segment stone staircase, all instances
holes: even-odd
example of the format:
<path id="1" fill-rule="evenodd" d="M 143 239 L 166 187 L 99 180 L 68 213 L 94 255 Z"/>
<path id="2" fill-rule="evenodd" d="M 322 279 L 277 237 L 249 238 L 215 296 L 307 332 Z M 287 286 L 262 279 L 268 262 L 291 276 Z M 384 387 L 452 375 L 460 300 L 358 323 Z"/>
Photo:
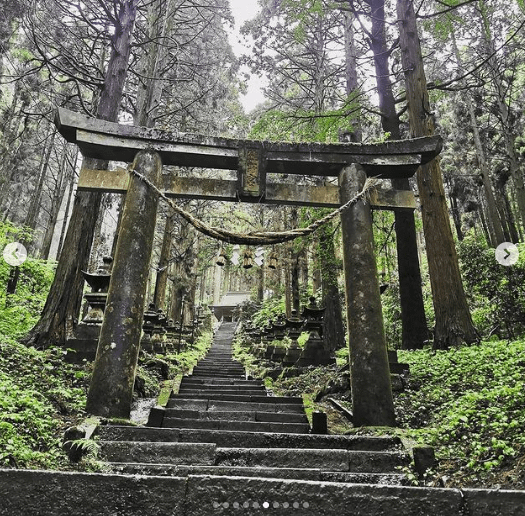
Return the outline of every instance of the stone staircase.
<path id="1" fill-rule="evenodd" d="M 173 475 L 177 476 L 195 474 L 239 476 L 263 478 L 281 478 L 316 481 L 377 483 L 401 486 L 405 478 L 397 469 L 409 462 L 407 454 L 401 450 L 399 439 L 388 437 L 312 435 L 301 398 L 269 396 L 261 380 L 247 380 L 243 366 L 232 359 L 231 350 L 234 323 L 223 323 L 217 333 L 209 353 L 194 369 L 192 375 L 183 378 L 178 393 L 172 395 L 166 408 L 155 413 L 149 420 L 159 428 L 104 426 L 99 428 L 101 452 L 113 472 L 136 474 Z"/>
<path id="2" fill-rule="evenodd" d="M 300 398 L 271 396 L 260 381 L 247 379 L 242 366 L 231 358 L 231 339 L 235 325 L 223 324 L 217 333 L 210 352 L 181 383 L 179 392 L 172 395 L 166 408 L 152 409 L 148 426 L 137 427 L 108 425 L 98 427 L 99 456 L 105 460 L 110 473 L 87 474 L 83 473 L 18 470 L 0 470 L 0 515 L 49 516 L 65 515 L 132 516 L 288 515 L 321 516 L 351 514 L 359 516 L 497 516 L 523 516 L 525 509 L 525 491 L 420 488 L 404 486 L 404 478 L 398 468 L 409 461 L 398 439 L 390 437 L 327 435 L 312 434 Z"/>

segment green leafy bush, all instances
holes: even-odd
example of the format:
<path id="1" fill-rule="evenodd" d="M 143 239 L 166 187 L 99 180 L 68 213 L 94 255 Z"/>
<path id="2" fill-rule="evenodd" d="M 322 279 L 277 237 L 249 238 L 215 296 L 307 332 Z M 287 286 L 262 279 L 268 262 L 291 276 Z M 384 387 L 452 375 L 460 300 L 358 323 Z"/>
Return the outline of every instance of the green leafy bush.
<path id="1" fill-rule="evenodd" d="M 469 481 L 482 480 L 495 471 L 510 467 L 515 457 L 525 455 L 525 357 L 525 340 L 515 342 L 499 341 L 448 351 L 431 352 L 431 350 L 399 351 L 399 359 L 411 365 L 410 388 L 396 397 L 398 420 L 403 427 L 413 429 L 409 433 L 418 440 L 436 447 L 440 460 L 452 469 L 451 475 L 466 477 Z"/>
<path id="2" fill-rule="evenodd" d="M 0 467 L 56 468 L 67 464 L 66 458 L 61 450 L 61 439 L 64 429 L 83 415 L 88 374 L 77 366 L 63 363 L 63 350 L 56 348 L 40 351 L 26 347 L 10 339 L 3 337 L 0 343 Z"/>
<path id="3" fill-rule="evenodd" d="M 268 298 L 264 301 L 261 308 L 256 312 L 254 314 L 252 318 L 252 325 L 262 329 L 267 325 L 269 320 L 275 318 L 279 315 L 285 313 L 285 302 L 284 297 L 275 296 L 277 297 Z"/>
<path id="4" fill-rule="evenodd" d="M 29 331 L 36 322 L 43 307 L 54 275 L 55 263 L 46 261 L 29 258 L 16 269 L 8 264 L 0 256 L 0 335 L 7 335 L 14 338 L 19 338 Z M 3 249 L 7 243 L 27 239 L 27 231 L 23 228 L 19 228 L 8 222 L 0 222 L 0 248 Z M 14 293 L 7 293 L 8 282 L 15 272 L 19 273 L 16 288 Z"/>
<path id="5" fill-rule="evenodd" d="M 498 263 L 495 257 L 495 250 L 488 247 L 484 241 L 471 234 L 458 244 L 458 250 L 465 289 L 472 313 L 473 319 L 479 332 L 485 337 L 496 335 L 500 338 L 516 338 L 525 333 L 525 245 L 519 243 L 520 257 L 517 263 L 511 266 L 504 266 Z"/>

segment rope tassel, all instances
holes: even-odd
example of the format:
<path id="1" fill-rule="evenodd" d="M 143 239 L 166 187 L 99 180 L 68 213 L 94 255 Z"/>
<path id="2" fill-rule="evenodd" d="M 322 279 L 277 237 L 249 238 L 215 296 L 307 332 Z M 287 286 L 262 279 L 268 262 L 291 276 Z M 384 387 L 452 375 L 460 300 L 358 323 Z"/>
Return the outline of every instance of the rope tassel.
<path id="1" fill-rule="evenodd" d="M 172 209 L 196 228 L 200 232 L 210 237 L 227 243 L 252 246 L 253 245 L 272 245 L 289 241 L 309 235 L 347 209 L 361 200 L 368 203 L 370 191 L 378 186 L 380 180 L 376 178 L 367 178 L 361 191 L 343 205 L 305 228 L 298 228 L 290 230 L 277 232 L 257 231 L 242 234 L 229 231 L 222 228 L 213 227 L 206 224 L 178 206 L 150 181 L 131 167 L 128 170 L 143 181 L 147 185 L 155 191 L 161 198 L 167 202 Z"/>

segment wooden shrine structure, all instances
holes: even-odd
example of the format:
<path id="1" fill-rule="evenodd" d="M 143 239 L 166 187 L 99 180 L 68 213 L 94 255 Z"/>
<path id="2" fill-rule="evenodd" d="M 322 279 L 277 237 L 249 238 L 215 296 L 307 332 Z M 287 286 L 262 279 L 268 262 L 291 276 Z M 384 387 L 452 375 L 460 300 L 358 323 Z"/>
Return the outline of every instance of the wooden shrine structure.
<path id="1" fill-rule="evenodd" d="M 128 169 L 98 170 L 81 167 L 78 190 L 99 190 L 126 194 L 120 230 L 87 405 L 88 412 L 105 417 L 129 417 L 135 371 L 139 350 L 149 264 L 151 256 L 158 198 L 154 185 L 168 197 L 314 206 L 339 207 L 361 191 L 367 177 L 396 178 L 412 176 L 420 165 L 427 163 L 439 154 L 442 144 L 440 136 L 371 144 L 278 143 L 172 133 L 160 130 L 113 123 L 88 117 L 60 108 L 54 122 L 67 141 L 77 144 L 84 157 L 132 163 L 133 175 Z M 395 420 L 373 240 L 370 209 L 412 209 L 416 206 L 413 192 L 378 189 L 371 194 L 370 203 L 358 202 L 341 213 L 349 345 L 354 421 L 356 425 L 393 425 Z M 215 179 L 210 177 L 183 177 L 163 173 L 163 165 L 236 171 L 236 180 Z M 299 185 L 292 178 L 297 175 L 337 179 L 337 185 L 320 182 L 321 186 Z"/>

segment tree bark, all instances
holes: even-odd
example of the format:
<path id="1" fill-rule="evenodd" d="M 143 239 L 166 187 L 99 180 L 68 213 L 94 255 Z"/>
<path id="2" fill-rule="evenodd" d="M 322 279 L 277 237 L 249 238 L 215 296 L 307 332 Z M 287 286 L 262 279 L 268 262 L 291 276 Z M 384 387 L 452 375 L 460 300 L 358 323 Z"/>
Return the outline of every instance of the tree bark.
<path id="1" fill-rule="evenodd" d="M 80 310 L 84 281 L 81 271 L 87 267 L 93 238 L 93 233 L 101 202 L 101 192 L 77 192 L 70 221 L 54 279 L 39 321 L 24 340 L 25 343 L 39 347 L 46 347 L 51 344 L 63 345 L 72 334 Z M 126 0 L 121 3 L 112 43 L 112 49 L 97 110 L 97 118 L 112 121 L 117 121 L 120 103 L 124 87 L 131 48 L 131 38 L 136 16 L 138 0 Z M 82 165 L 86 168 L 99 168 L 107 167 L 107 162 L 87 158 Z"/>
<path id="2" fill-rule="evenodd" d="M 501 131 L 508 160 L 509 169 L 514 185 L 519 217 L 521 221 L 521 226 L 525 231 L 525 184 L 516 149 L 516 135 L 513 129 L 511 119 L 511 113 L 506 101 L 506 96 L 507 88 L 503 83 L 501 76 L 498 72 L 499 68 L 495 51 L 495 44 L 492 34 L 488 17 L 487 8 L 484 1 L 480 0 L 478 12 L 480 13 L 482 26 L 482 33 L 485 39 L 486 51 L 490 57 L 488 63 L 488 68 L 492 76 L 492 80 L 495 91 L 496 105 L 499 112 L 499 117 L 501 124 Z"/>
<path id="3" fill-rule="evenodd" d="M 419 168 L 417 174 L 430 277 L 436 321 L 434 336 L 434 349 L 445 349 L 463 342 L 472 343 L 479 339 L 472 322 L 464 291 L 446 203 L 439 158 L 433 161 Z M 405 79 L 409 118 L 410 132 L 413 137 L 434 135 L 434 121 L 430 106 L 415 13 L 412 0 L 397 0 L 397 12 L 400 36 L 400 46 Z"/>
<path id="4" fill-rule="evenodd" d="M 63 188 L 66 176 L 67 162 L 67 146 L 64 144 L 62 151 L 62 157 L 54 190 L 52 195 L 49 219 L 47 225 L 42 245 L 39 255 L 45 259 L 49 256 L 51 246 L 57 223 L 58 216 L 63 195 Z"/>
<path id="5" fill-rule="evenodd" d="M 154 303 L 157 308 L 158 309 L 166 310 L 166 302 L 165 304 L 169 267 L 171 255 L 174 221 L 174 215 L 168 209 L 164 231 L 162 245 L 159 260 L 156 279 L 154 297 Z"/>
<path id="6" fill-rule="evenodd" d="M 332 223 L 327 223 L 318 230 L 319 236 L 319 255 L 321 270 L 322 294 L 322 303 L 325 308 L 323 334 L 324 348 L 329 352 L 333 352 L 338 349 L 345 347 L 345 335 L 340 294 L 338 283 L 339 275 L 339 267 L 335 256 L 334 233 L 334 227 Z"/>
<path id="7" fill-rule="evenodd" d="M 458 240 L 461 241 L 464 239 L 464 236 L 462 228 L 460 212 L 456 197 L 453 195 L 451 195 L 452 185 L 450 184 L 454 182 L 449 179 L 447 181 L 449 201 L 451 205 L 451 212 Z"/>
<path id="8" fill-rule="evenodd" d="M 56 128 L 50 128 L 46 142 L 46 146 L 44 154 L 41 161 L 39 178 L 35 190 L 32 195 L 24 225 L 34 230 L 36 228 L 38 215 L 40 211 L 41 200 L 43 187 L 49 166 L 51 154 L 56 133 Z M 31 242 L 28 242 L 28 253 L 33 254 L 35 250 L 35 235 L 33 235 Z"/>
<path id="9" fill-rule="evenodd" d="M 74 162 L 70 175 L 68 179 L 68 189 L 66 205 L 64 211 L 64 215 L 62 224 L 61 231 L 56 253 L 56 258 L 59 262 L 61 252 L 65 238 L 69 220 L 70 214 L 71 203 L 73 200 L 73 195 L 75 183 L 75 173 L 78 160 L 79 156 L 79 152 L 77 148 L 75 155 Z"/>
<path id="10" fill-rule="evenodd" d="M 422 289 L 422 281 L 419 262 L 414 214 L 411 210 L 398 210 L 394 211 L 396 240 L 402 326 L 402 349 L 420 349 L 429 338 Z M 390 53 L 386 41 L 384 0 L 369 0 L 371 24 L 370 45 L 373 52 L 382 128 L 388 134 L 391 139 L 397 140 L 401 139 L 399 121 L 389 73 L 389 61 Z M 404 190 L 411 190 L 408 178 L 390 180 L 393 188 Z"/>

